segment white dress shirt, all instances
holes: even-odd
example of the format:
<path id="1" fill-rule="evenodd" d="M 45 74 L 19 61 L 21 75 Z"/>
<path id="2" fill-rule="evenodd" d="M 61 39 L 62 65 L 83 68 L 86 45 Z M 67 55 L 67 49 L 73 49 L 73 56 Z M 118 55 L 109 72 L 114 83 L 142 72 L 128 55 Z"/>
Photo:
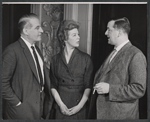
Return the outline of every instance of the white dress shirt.
<path id="1" fill-rule="evenodd" d="M 39 73 L 38 72 L 36 61 L 34 57 L 33 51 L 31 47 L 32 46 L 34 46 L 34 48 L 38 57 L 39 62 L 42 74 L 43 80 L 43 84 L 44 82 L 44 75 L 43 66 L 43 62 L 40 56 L 35 47 L 35 44 L 32 45 L 22 37 L 21 37 L 29 49 L 32 56 L 33 57 L 36 68 L 37 73 L 38 75 Z M 40 80 L 39 75 L 38 76 L 40 82 Z"/>

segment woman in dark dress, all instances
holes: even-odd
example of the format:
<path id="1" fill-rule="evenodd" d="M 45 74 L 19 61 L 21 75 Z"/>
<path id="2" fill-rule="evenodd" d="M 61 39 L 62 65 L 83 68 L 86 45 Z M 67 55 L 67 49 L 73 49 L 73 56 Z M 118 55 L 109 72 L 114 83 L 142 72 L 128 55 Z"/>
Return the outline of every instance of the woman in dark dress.
<path id="1" fill-rule="evenodd" d="M 52 86 L 51 88 L 52 94 L 56 103 L 55 107 L 56 111 L 55 115 L 55 119 L 85 119 L 87 118 L 86 113 L 87 115 L 87 108 L 86 104 L 91 90 L 93 80 L 92 79 L 93 64 L 89 55 L 85 53 L 76 48 L 80 45 L 79 44 L 80 39 L 78 30 L 79 26 L 78 23 L 72 20 L 66 20 L 64 21 L 63 21 L 58 32 L 58 37 L 64 44 L 64 46 L 63 51 L 53 57 L 51 62 L 50 75 Z"/>

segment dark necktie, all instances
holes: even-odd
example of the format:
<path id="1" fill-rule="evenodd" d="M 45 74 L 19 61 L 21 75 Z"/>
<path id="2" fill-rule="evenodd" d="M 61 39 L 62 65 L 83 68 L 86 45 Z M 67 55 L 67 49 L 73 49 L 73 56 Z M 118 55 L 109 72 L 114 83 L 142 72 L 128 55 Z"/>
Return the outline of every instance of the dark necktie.
<path id="1" fill-rule="evenodd" d="M 106 66 L 107 68 L 110 62 L 110 60 L 116 51 L 116 49 L 114 49 L 110 54 L 106 60 L 103 66 L 103 69 L 106 69 Z"/>
<path id="2" fill-rule="evenodd" d="M 41 89 L 42 91 L 43 83 L 43 79 L 41 70 L 39 62 L 37 55 L 33 46 L 31 46 L 31 47 L 33 51 L 34 57 L 36 61 L 37 67 L 38 72 L 40 80 Z"/>

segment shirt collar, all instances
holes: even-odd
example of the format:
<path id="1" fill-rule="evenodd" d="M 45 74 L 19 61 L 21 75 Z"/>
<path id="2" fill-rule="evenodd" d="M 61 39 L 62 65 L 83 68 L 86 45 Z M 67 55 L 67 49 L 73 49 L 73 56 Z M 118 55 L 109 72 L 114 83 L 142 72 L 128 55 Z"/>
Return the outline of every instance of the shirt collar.
<path id="1" fill-rule="evenodd" d="M 28 48 L 32 48 L 30 47 L 33 46 L 35 47 L 35 44 L 31 45 L 31 43 L 30 43 L 21 36 L 21 38 L 25 43 L 28 47 Z"/>
<path id="2" fill-rule="evenodd" d="M 128 40 L 124 42 L 117 47 L 114 47 L 114 49 L 116 49 L 118 51 L 126 44 L 130 41 Z"/>

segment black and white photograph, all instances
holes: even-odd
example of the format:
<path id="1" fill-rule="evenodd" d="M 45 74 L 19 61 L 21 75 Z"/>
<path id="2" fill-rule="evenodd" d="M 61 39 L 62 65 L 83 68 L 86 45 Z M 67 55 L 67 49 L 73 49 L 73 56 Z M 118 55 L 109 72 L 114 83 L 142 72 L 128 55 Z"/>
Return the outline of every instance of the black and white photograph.
<path id="1" fill-rule="evenodd" d="M 2 17 L 1 21 L 2 31 L 2 57 L 1 94 L 1 120 L 60 120 L 96 120 L 100 121 L 107 120 L 148 120 L 150 116 L 149 112 L 150 108 L 148 103 L 149 97 L 148 98 L 149 82 L 148 69 L 149 65 L 148 52 L 149 43 L 148 22 L 148 2 L 2 2 Z"/>

